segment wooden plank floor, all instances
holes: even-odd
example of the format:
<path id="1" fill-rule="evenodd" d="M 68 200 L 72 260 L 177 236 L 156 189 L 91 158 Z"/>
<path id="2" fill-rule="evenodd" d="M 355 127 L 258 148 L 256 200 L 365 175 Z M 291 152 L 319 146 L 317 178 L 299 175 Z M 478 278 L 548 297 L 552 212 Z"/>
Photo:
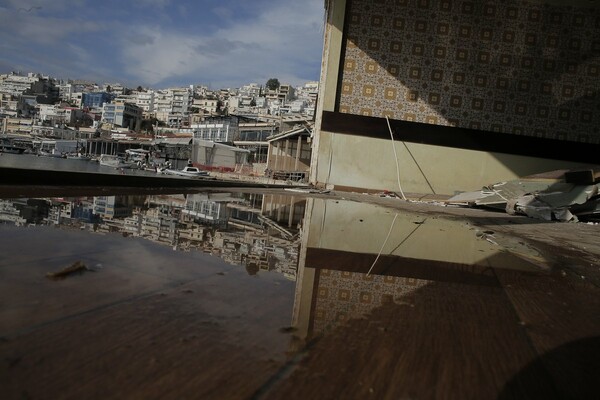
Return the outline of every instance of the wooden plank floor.
<path id="1" fill-rule="evenodd" d="M 488 286 L 432 281 L 409 295 L 379 307 L 366 317 L 349 321 L 315 343 L 288 378 L 273 385 L 262 397 L 268 399 L 304 399 L 309 398 L 332 399 L 468 399 L 523 398 L 532 399 L 597 398 L 600 388 L 598 381 L 600 360 L 600 300 L 598 288 L 593 284 L 557 273 L 545 274 L 524 274 L 513 271 L 496 271 L 501 286 Z"/>

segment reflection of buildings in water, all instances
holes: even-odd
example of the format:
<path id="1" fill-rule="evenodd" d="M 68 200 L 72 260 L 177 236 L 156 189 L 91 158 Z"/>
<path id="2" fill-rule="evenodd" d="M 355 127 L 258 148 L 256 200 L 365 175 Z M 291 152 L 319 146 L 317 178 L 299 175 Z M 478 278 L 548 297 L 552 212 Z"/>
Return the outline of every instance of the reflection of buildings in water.
<path id="1" fill-rule="evenodd" d="M 219 227 L 227 227 L 228 213 L 227 206 L 228 202 L 237 201 L 241 201 L 241 199 L 235 198 L 228 193 L 200 193 L 196 194 L 191 194 L 186 197 L 185 207 L 182 212 L 197 221 L 206 224 Z"/>
<path id="2" fill-rule="evenodd" d="M 305 200 L 292 200 L 271 196 L 266 200 L 259 194 L 204 193 L 187 195 L 133 196 L 107 196 L 51 199 L 21 199 L 0 201 L 0 220 L 17 225 L 27 224 L 28 220 L 22 216 L 29 216 L 31 221 L 62 227 L 74 227 L 100 233 L 120 233 L 124 236 L 140 237 L 164 245 L 172 246 L 174 250 L 189 251 L 196 250 L 215 255 L 232 264 L 244 266 L 248 272 L 254 274 L 260 271 L 275 271 L 281 273 L 289 279 L 296 280 L 300 242 L 299 229 L 305 205 Z M 283 226 L 262 215 L 263 210 L 267 210 L 284 222 Z M 31 210 L 36 210 L 35 219 Z"/>
<path id="3" fill-rule="evenodd" d="M 24 198 L 20 199 L 2 200 L 2 204 L 0 207 L 0 222 L 14 223 L 15 225 L 38 224 L 47 218 L 50 205 L 49 201 L 42 199 Z"/>
<path id="4" fill-rule="evenodd" d="M 279 195 L 264 195 L 264 198 L 262 208 L 262 214 L 280 225 L 285 225 L 289 228 L 298 228 L 303 221 L 306 205 L 306 200 L 298 197 L 278 194 Z"/>
<path id="5" fill-rule="evenodd" d="M 349 320 L 369 314 L 376 308 L 390 302 L 410 305 L 412 295 L 431 283 L 462 284 L 472 287 L 490 288 L 497 284 L 496 269 L 541 272 L 543 261 L 537 251 L 517 242 L 508 242 L 500 236 L 491 241 L 469 224 L 435 217 L 431 218 L 360 203 L 315 199 L 308 199 L 295 299 L 293 322 L 302 337 L 309 337 L 323 333 Z"/>
<path id="6" fill-rule="evenodd" d="M 21 213 L 14 200 L 4 200 L 0 199 L 0 222 L 13 224 L 17 226 L 21 226 L 26 224 L 27 220 L 21 216 Z"/>
<path id="7" fill-rule="evenodd" d="M 93 204 L 95 214 L 99 215 L 102 219 L 123 218 L 131 215 L 133 208 L 143 205 L 146 196 L 121 195 L 119 196 L 95 196 Z"/>

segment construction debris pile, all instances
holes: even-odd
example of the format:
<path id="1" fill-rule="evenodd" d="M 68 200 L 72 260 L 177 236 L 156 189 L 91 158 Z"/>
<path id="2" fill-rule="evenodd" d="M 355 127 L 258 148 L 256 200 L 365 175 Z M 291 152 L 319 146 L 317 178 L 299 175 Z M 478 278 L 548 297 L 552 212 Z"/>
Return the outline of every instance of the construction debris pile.
<path id="1" fill-rule="evenodd" d="M 591 169 L 561 170 L 525 177 L 517 180 L 497 183 L 484 187 L 479 191 L 459 193 L 446 201 L 447 204 L 481 207 L 503 210 L 510 214 L 524 215 L 536 219 L 564 221 L 600 221 L 600 170 Z"/>

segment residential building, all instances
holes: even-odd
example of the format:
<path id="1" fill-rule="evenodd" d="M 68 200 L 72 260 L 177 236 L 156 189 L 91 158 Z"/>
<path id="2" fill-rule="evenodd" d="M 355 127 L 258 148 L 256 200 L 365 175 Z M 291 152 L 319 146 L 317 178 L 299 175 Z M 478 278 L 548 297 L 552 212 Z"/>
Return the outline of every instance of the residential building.
<path id="1" fill-rule="evenodd" d="M 171 89 L 173 94 L 172 107 L 172 113 L 179 113 L 183 114 L 188 112 L 190 101 L 191 95 L 190 97 L 190 92 L 188 88 L 175 88 Z"/>
<path id="2" fill-rule="evenodd" d="M 212 115 L 216 114 L 218 109 L 219 101 L 216 97 L 204 97 L 202 98 L 197 98 L 193 99 L 191 106 L 192 110 L 199 110 L 196 113 Z"/>
<path id="3" fill-rule="evenodd" d="M 155 96 L 155 112 L 156 118 L 171 127 L 189 126 L 189 108 L 193 99 L 191 95 L 191 88 L 168 88 L 170 89 L 156 91 Z"/>
<path id="4" fill-rule="evenodd" d="M 54 126 L 55 125 L 59 125 L 66 124 L 72 122 L 67 119 L 66 109 L 56 105 L 39 104 L 38 107 L 38 119 L 41 121 L 47 122 Z"/>
<path id="5" fill-rule="evenodd" d="M 154 106 L 155 92 L 152 90 L 148 90 L 146 91 L 142 91 L 134 93 L 134 103 L 139 107 L 140 107 L 145 115 L 149 115 L 154 113 Z"/>
<path id="6" fill-rule="evenodd" d="M 98 109 L 102 108 L 105 103 L 111 102 L 113 95 L 107 92 L 92 92 L 88 93 L 82 93 L 82 107 L 86 107 L 90 109 Z"/>
<path id="7" fill-rule="evenodd" d="M 115 126 L 126 128 L 132 130 L 139 131 L 142 119 L 142 110 L 134 104 L 116 101 L 113 103 L 105 103 L 103 107 L 102 122 Z"/>
<path id="8" fill-rule="evenodd" d="M 27 136 L 31 134 L 34 121 L 33 118 L 5 117 L 3 123 L 2 132 L 6 134 L 21 135 Z"/>
<path id="9" fill-rule="evenodd" d="M 250 83 L 250 84 L 242 86 L 239 90 L 239 95 L 246 96 L 252 98 L 256 98 L 261 96 L 262 94 L 263 88 L 256 83 Z"/>
<path id="10" fill-rule="evenodd" d="M 65 101 L 70 101 L 72 96 L 74 92 L 74 88 L 72 84 L 71 83 L 67 81 L 68 82 L 61 81 L 56 85 L 59 91 L 59 96 L 60 100 Z"/>
<path id="11" fill-rule="evenodd" d="M 23 94 L 26 90 L 31 89 L 32 84 L 39 81 L 41 78 L 40 74 L 30 73 L 26 75 L 22 75 L 15 73 L 11 73 L 9 74 L 4 74 L 0 75 L 0 93 L 9 95 L 16 96 Z"/>
<path id="12" fill-rule="evenodd" d="M 53 104 L 59 101 L 59 89 L 55 85 L 53 79 L 47 78 L 40 78 L 40 79 L 32 83 L 29 89 L 25 90 L 22 94 L 22 96 L 30 96 L 35 99 L 36 103 L 41 104 Z"/>

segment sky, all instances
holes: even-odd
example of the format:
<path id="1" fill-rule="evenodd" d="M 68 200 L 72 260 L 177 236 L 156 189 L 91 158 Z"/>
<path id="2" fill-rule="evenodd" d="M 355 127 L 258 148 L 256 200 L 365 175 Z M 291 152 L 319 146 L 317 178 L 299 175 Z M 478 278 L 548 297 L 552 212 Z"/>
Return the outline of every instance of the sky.
<path id="1" fill-rule="evenodd" d="M 298 85 L 319 79 L 323 45 L 324 13 L 323 0 L 39 0 L 0 0 L 0 74 L 15 71 L 40 73 L 63 79 L 83 79 L 98 83 L 120 83 L 133 88 L 139 85 L 147 88 L 158 89 L 176 86 L 205 85 L 212 89 L 235 88 L 251 83 L 264 84 L 269 78 L 276 78 L 282 83 Z"/>

